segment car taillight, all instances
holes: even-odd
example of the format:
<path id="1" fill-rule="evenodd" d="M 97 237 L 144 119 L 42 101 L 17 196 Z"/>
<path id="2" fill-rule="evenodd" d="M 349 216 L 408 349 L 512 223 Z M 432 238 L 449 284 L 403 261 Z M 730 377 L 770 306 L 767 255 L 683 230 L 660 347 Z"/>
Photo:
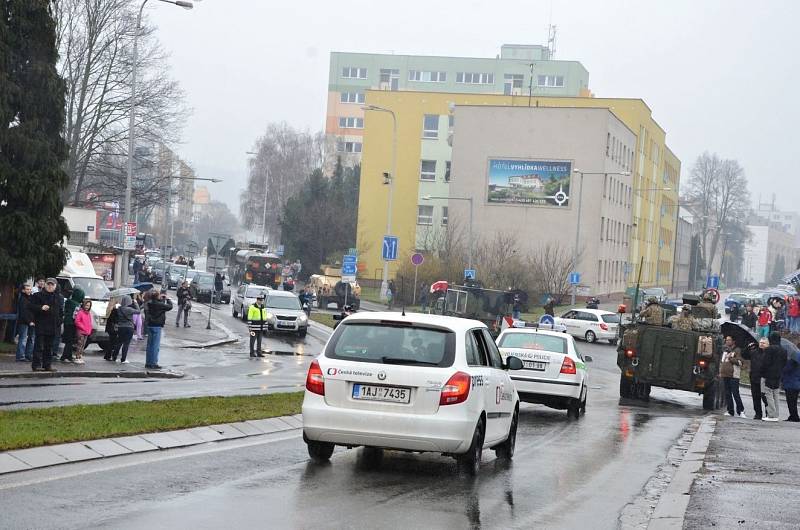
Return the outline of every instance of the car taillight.
<path id="1" fill-rule="evenodd" d="M 604 331 L 608 331 L 609 328 L 607 324 L 603 323 L 600 324 L 600 329 Z"/>
<path id="2" fill-rule="evenodd" d="M 631 358 L 635 357 L 636 355 L 636 354 L 635 350 L 628 348 L 630 349 L 626 349 L 625 352 L 626 357 Z"/>
<path id="3" fill-rule="evenodd" d="M 308 372 L 306 382 L 306 389 L 313 393 L 324 396 L 325 392 L 324 377 L 318 362 L 316 360 L 311 363 Z"/>
<path id="4" fill-rule="evenodd" d="M 441 391 L 440 400 L 439 405 L 444 405 L 457 404 L 466 401 L 469 395 L 471 384 L 471 379 L 469 375 L 463 372 L 457 372 L 446 382 Z"/>
<path id="5" fill-rule="evenodd" d="M 562 364 L 560 372 L 562 374 L 576 374 L 576 366 L 574 361 L 570 357 L 565 357 Z"/>
<path id="6" fill-rule="evenodd" d="M 705 359 L 699 359 L 697 363 L 699 367 L 704 368 L 706 368 L 708 364 L 708 361 Z"/>

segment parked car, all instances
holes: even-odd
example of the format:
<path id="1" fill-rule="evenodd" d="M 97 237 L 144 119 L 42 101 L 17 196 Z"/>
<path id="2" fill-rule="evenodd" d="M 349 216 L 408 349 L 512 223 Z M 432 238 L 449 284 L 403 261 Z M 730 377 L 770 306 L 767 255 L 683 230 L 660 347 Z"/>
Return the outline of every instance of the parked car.
<path id="1" fill-rule="evenodd" d="M 724 303 L 724 310 L 726 314 L 729 314 L 731 310 L 731 307 L 734 302 L 739 304 L 740 308 L 743 310 L 745 306 L 753 301 L 756 297 L 756 295 L 752 293 L 738 292 L 736 293 L 732 293 L 725 298 Z"/>
<path id="2" fill-rule="evenodd" d="M 190 283 L 189 288 L 193 299 L 199 302 L 211 302 L 214 291 L 214 275 L 209 273 L 199 272 L 194 276 L 194 280 Z"/>
<path id="3" fill-rule="evenodd" d="M 262 295 L 266 296 L 269 290 L 266 286 L 250 284 L 241 284 L 232 296 L 231 305 L 233 318 L 240 317 L 243 321 L 247 321 L 247 315 L 250 305 L 254 304 L 257 297 Z"/>
<path id="4" fill-rule="evenodd" d="M 619 314 L 603 310 L 581 309 L 573 309 L 566 312 L 559 317 L 555 318 L 555 323 L 564 325 L 567 329 L 567 333 L 575 337 L 583 339 L 590 343 L 600 340 L 606 340 L 612 344 L 616 344 L 618 340 L 618 336 Z"/>
<path id="5" fill-rule="evenodd" d="M 188 281 L 190 285 L 194 280 L 197 275 L 203 272 L 196 269 L 189 269 L 187 272 L 185 280 Z"/>
<path id="6" fill-rule="evenodd" d="M 165 271 L 163 280 L 162 281 L 162 288 L 165 290 L 176 288 L 186 279 L 188 271 L 189 270 L 187 265 L 180 265 L 173 263 L 169 263 Z"/>
<path id="7" fill-rule="evenodd" d="M 351 447 L 363 446 L 364 461 L 378 464 L 384 448 L 413 452 L 433 452 L 455 457 L 461 470 L 471 475 L 478 473 L 484 449 L 493 448 L 499 458 L 510 460 L 514 455 L 519 411 L 519 397 L 507 370 L 522 369 L 522 361 L 512 355 L 504 362 L 485 325 L 475 320 L 434 315 L 377 312 L 353 314 L 342 321 L 329 340 L 323 352 L 312 362 L 307 374 L 305 395 L 302 407 L 303 437 L 312 460 L 323 462 L 329 460 L 336 445 Z"/>

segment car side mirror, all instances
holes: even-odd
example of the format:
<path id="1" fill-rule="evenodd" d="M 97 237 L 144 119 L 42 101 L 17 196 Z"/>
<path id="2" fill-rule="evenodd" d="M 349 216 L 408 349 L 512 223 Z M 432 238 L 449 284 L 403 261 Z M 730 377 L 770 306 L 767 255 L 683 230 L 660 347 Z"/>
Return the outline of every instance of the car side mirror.
<path id="1" fill-rule="evenodd" d="M 519 370 L 524 368 L 523 362 L 518 358 L 514 356 L 508 356 L 505 363 L 505 368 L 508 370 Z"/>
<path id="2" fill-rule="evenodd" d="M 334 320 L 340 321 L 344 319 L 344 316 L 341 314 L 334 314 L 333 317 Z"/>
<path id="3" fill-rule="evenodd" d="M 594 362 L 592 356 L 588 355 L 585 355 L 584 357 L 584 361 L 588 363 Z"/>

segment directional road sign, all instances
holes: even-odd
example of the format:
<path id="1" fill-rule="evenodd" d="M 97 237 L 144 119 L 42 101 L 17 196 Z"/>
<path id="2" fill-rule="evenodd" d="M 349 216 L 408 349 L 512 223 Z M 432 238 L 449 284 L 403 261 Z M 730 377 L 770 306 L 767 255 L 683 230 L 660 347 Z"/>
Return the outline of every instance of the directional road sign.
<path id="1" fill-rule="evenodd" d="M 281 245 L 278 245 L 277 251 L 277 255 L 282 257 L 283 256 L 284 256 L 285 251 L 285 247 L 282 243 Z"/>
<path id="2" fill-rule="evenodd" d="M 570 285 L 576 285 L 580 284 L 580 273 L 576 272 L 572 272 L 569 276 L 569 281 Z"/>
<path id="3" fill-rule="evenodd" d="M 717 289 L 719 288 L 720 278 L 718 275 L 713 275 L 708 278 L 706 287 L 709 288 L 713 289 Z"/>
<path id="4" fill-rule="evenodd" d="M 476 270 L 474 269 L 465 269 L 464 272 L 464 279 L 467 280 L 475 280 L 476 278 Z"/>
<path id="5" fill-rule="evenodd" d="M 399 247 L 399 238 L 395 236 L 390 236 L 388 235 L 383 238 L 382 258 L 386 261 L 393 261 L 397 260 L 398 253 Z"/>

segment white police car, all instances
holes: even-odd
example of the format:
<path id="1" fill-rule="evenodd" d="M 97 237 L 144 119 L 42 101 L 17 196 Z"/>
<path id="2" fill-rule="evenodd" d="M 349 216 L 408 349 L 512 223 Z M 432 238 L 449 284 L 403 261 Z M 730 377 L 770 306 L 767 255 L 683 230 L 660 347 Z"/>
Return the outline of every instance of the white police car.
<path id="1" fill-rule="evenodd" d="M 473 320 L 425 314 L 357 313 L 343 320 L 329 340 L 322 354 L 313 361 L 308 371 L 305 396 L 302 408 L 303 434 L 311 458 L 321 462 L 329 459 L 336 445 L 351 447 L 363 446 L 370 459 L 379 460 L 383 448 L 419 452 L 436 452 L 455 457 L 464 471 L 473 474 L 478 471 L 483 448 L 493 448 L 500 458 L 513 458 L 518 418 L 519 398 L 507 370 L 522 368 L 522 362 L 510 355 L 504 362 L 485 325 Z"/>
<path id="2" fill-rule="evenodd" d="M 501 333 L 497 340 L 497 344 L 504 359 L 512 356 L 521 360 L 524 368 L 511 376 L 521 400 L 528 403 L 539 403 L 555 409 L 566 409 L 569 417 L 577 419 L 581 413 L 585 413 L 588 387 L 588 375 L 585 363 L 593 361 L 590 356 L 582 356 L 576 347 L 575 340 L 571 335 L 560 332 L 530 328 L 508 328 Z"/>

